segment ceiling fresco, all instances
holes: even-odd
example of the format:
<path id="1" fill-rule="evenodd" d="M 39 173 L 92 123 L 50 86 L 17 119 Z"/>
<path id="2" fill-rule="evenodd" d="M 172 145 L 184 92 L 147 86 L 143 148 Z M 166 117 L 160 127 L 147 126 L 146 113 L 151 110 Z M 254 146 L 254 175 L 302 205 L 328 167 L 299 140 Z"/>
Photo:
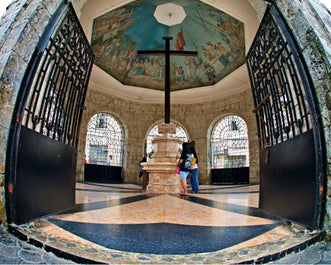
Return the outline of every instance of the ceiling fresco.
<path id="1" fill-rule="evenodd" d="M 171 56 L 170 63 L 171 91 L 175 91 L 190 88 L 213 85 L 245 63 L 245 51 L 244 24 L 238 20 L 219 10 L 197 0 L 175 0 L 171 2 L 181 6 L 185 9 L 186 16 L 180 24 L 169 26 L 159 23 L 153 15 L 158 6 L 169 2 L 165 0 L 142 0 L 134 1 L 106 13 L 94 19 L 93 24 L 91 45 L 95 56 L 95 64 L 123 84 L 160 90 L 164 90 L 164 56 L 150 55 L 137 55 L 137 50 L 165 50 L 165 42 L 163 37 L 169 36 L 173 38 L 170 43 L 170 50 L 198 51 L 198 56 Z"/>

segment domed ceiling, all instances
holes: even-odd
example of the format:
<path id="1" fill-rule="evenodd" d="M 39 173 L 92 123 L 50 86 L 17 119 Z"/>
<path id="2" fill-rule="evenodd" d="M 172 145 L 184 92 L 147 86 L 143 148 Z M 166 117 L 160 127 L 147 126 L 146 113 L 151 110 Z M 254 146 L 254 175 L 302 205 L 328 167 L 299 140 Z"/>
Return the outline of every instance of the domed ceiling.
<path id="1" fill-rule="evenodd" d="M 169 2 L 165 0 L 141 0 L 128 3 L 94 18 L 92 29 L 91 44 L 95 57 L 95 64 L 122 84 L 159 90 L 164 90 L 164 56 L 148 55 L 137 55 L 137 50 L 165 50 L 165 42 L 163 37 L 171 36 L 170 49 L 174 51 L 197 51 L 198 56 L 171 56 L 170 63 L 171 90 L 176 91 L 191 88 L 209 86 L 218 82 L 245 63 L 245 36 L 243 23 L 220 10 L 197 0 L 175 0 L 171 2 L 173 6 L 163 5 Z M 169 22 L 166 26 L 162 21 L 162 15 Z M 178 14 L 183 8 L 184 14 Z M 179 22 L 175 21 L 180 15 Z"/>

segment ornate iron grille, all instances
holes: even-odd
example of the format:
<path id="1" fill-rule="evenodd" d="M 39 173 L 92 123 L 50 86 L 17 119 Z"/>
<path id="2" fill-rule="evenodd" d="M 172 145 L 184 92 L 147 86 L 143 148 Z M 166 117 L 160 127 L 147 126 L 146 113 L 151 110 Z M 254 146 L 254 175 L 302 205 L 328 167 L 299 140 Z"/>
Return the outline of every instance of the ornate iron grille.
<path id="1" fill-rule="evenodd" d="M 279 18 L 277 13 L 269 6 L 257 33 L 255 41 L 250 50 L 247 57 L 247 65 L 251 79 L 251 84 L 255 106 L 254 110 L 258 118 L 259 136 L 261 147 L 268 147 L 288 140 L 307 131 L 312 128 L 311 119 L 311 114 L 308 107 L 307 97 L 304 87 L 308 83 L 293 43 L 288 41 L 291 39 L 282 20 Z"/>
<path id="2" fill-rule="evenodd" d="M 108 114 L 103 113 L 99 113 L 92 117 L 88 124 L 88 130 L 86 140 L 86 146 L 85 150 L 88 163 L 95 164 L 103 165 L 122 166 L 123 162 L 124 142 L 124 130 L 119 121 L 112 116 Z"/>
<path id="3" fill-rule="evenodd" d="M 146 148 L 147 154 L 154 153 L 154 147 L 152 143 L 152 140 L 157 137 L 158 137 L 162 136 L 158 133 L 158 125 L 155 125 L 150 131 L 147 138 Z M 176 124 L 176 133 L 174 134 L 170 134 L 170 136 L 178 138 L 183 141 L 183 142 L 188 140 L 187 135 L 183 128 L 180 125 Z"/>
<path id="4" fill-rule="evenodd" d="M 245 167 L 249 166 L 249 160 L 248 137 L 247 126 L 244 120 L 237 116 L 230 115 L 222 119 L 217 123 L 213 129 L 211 137 L 211 158 L 212 168 L 232 168 Z"/>
<path id="5" fill-rule="evenodd" d="M 93 54 L 75 13 L 71 4 L 67 4 L 60 11 L 57 20 L 63 19 L 61 22 L 57 21 L 49 28 L 46 36 L 37 47 L 37 58 L 33 67 L 35 67 L 32 77 L 28 81 L 31 85 L 31 89 L 28 95 L 23 117 L 22 124 L 31 129 L 53 139 L 77 148 L 78 140 L 79 126 L 84 105 L 86 91 L 93 62 Z"/>

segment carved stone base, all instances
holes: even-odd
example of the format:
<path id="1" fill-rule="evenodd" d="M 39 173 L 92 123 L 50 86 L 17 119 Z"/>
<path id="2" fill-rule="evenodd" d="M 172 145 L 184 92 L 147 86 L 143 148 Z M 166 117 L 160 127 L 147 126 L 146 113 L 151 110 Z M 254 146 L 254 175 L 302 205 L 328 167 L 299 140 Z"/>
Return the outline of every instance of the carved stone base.
<path id="1" fill-rule="evenodd" d="M 172 162 L 144 162 L 144 168 L 149 174 L 149 183 L 146 191 L 149 193 L 180 193 L 180 182 L 179 177 L 176 173 L 176 163 Z"/>
<path id="2" fill-rule="evenodd" d="M 174 124 L 162 124 L 159 128 L 159 132 L 164 134 L 160 137 L 156 138 L 152 141 L 155 146 L 155 152 L 150 161 L 142 163 L 143 167 L 149 174 L 149 183 L 146 191 L 149 193 L 179 193 L 181 188 L 179 176 L 176 174 L 176 170 L 178 151 L 179 147 L 182 142 L 180 139 L 168 136 L 171 133 L 176 133 L 176 128 Z"/>

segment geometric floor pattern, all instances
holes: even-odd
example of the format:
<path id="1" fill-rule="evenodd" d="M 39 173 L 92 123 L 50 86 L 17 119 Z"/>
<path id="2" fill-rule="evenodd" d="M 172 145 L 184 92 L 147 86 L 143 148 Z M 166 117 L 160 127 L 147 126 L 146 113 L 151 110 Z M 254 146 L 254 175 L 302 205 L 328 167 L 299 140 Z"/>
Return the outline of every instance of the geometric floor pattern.
<path id="1" fill-rule="evenodd" d="M 211 190 L 203 189 L 200 197 L 195 194 L 189 196 L 145 194 L 115 199 L 96 201 L 92 201 L 88 203 L 78 204 L 76 208 L 68 214 L 59 215 L 55 218 L 49 218 L 50 222 L 80 237 L 104 247 L 121 251 L 151 254 L 187 254 L 209 252 L 221 250 L 238 244 L 264 234 L 282 224 L 284 220 L 268 214 L 254 207 L 213 200 L 210 194 L 214 195 L 223 195 L 223 198 L 228 198 L 234 195 L 243 201 L 252 196 L 256 196 L 257 192 L 253 190 L 245 192 L 245 188 L 253 188 L 246 186 L 228 188 L 225 194 L 223 189 L 217 189 L 214 185 Z M 84 191 L 97 193 L 101 198 L 103 193 L 99 188 L 103 185 L 97 185 L 98 189 L 91 189 L 93 185 Z M 131 193 L 131 191 L 122 189 L 120 194 Z M 106 185 L 107 189 L 112 186 Z"/>
<path id="2" fill-rule="evenodd" d="M 305 228 L 293 229 L 292 225 L 286 220 L 258 209 L 259 185 L 201 185 L 198 193 L 191 193 L 187 196 L 181 196 L 177 194 L 150 194 L 142 193 L 140 185 L 130 184 L 116 184 L 76 183 L 76 207 L 69 211 L 51 215 L 36 221 L 28 227 L 23 225 L 19 229 L 38 242 L 47 241 L 47 245 L 67 253 L 81 257 L 83 261 L 101 261 L 107 263 L 130 263 L 139 263 L 143 261 L 147 263 L 209 263 L 213 261 L 217 263 L 235 263 L 273 255 L 278 255 L 296 247 L 302 242 L 308 242 L 312 237 Z"/>

